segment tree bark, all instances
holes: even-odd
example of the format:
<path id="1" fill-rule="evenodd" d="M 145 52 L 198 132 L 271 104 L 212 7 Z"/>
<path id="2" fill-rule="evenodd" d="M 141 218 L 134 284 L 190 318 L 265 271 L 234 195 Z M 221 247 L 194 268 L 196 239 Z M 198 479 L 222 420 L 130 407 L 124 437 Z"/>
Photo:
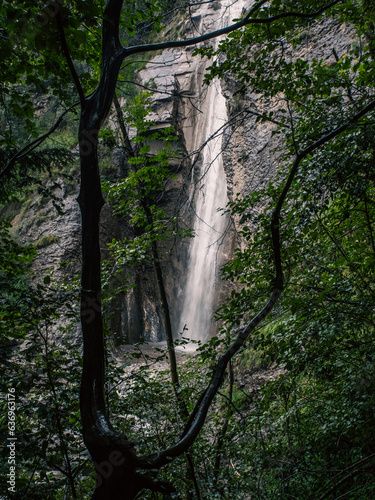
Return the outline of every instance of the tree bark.
<path id="1" fill-rule="evenodd" d="M 100 82 L 92 97 L 83 99 L 79 131 L 79 138 L 81 173 L 81 187 L 78 199 L 81 211 L 82 223 L 82 265 L 81 288 L 81 317 L 84 355 L 80 397 L 81 416 L 84 440 L 95 466 L 97 473 L 97 483 L 93 498 L 98 499 L 134 498 L 143 486 L 136 479 L 135 469 L 137 460 L 133 449 L 134 445 L 122 434 L 115 432 L 110 423 L 106 412 L 104 383 L 105 377 L 105 358 L 102 313 L 101 306 L 101 263 L 99 233 L 99 226 L 101 209 L 104 203 L 101 187 L 97 151 L 99 130 L 110 109 L 123 56 L 118 37 L 118 25 L 123 1 L 108 1 L 105 9 L 103 27 L 102 69 Z M 126 486 L 126 495 L 122 492 Z"/>

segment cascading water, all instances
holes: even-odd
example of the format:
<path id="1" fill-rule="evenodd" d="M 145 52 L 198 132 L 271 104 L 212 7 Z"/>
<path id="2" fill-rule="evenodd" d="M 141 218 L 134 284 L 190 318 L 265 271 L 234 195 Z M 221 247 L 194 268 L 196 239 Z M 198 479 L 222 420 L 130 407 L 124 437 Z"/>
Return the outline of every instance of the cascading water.
<path id="1" fill-rule="evenodd" d="M 201 164 L 199 175 L 193 175 L 194 205 L 195 216 L 194 227 L 195 236 L 192 240 L 189 250 L 187 279 L 183 293 L 183 304 L 180 323 L 179 334 L 186 324 L 187 332 L 183 332 L 183 336 L 193 340 L 205 340 L 208 336 L 211 329 L 218 274 L 222 261 L 220 248 L 225 230 L 228 224 L 228 217 L 219 210 L 227 205 L 227 186 L 222 157 L 222 127 L 227 122 L 226 102 L 221 90 L 221 86 L 219 80 L 214 80 L 208 89 L 203 109 L 196 122 L 195 130 L 199 132 L 194 139 L 192 151 L 197 151 L 202 144 L 206 144 L 203 150 L 203 161 L 197 163 Z M 233 8 L 226 7 L 226 23 L 241 13 L 241 1 Z"/>
<path id="2" fill-rule="evenodd" d="M 208 335 L 212 318 L 213 303 L 215 295 L 215 285 L 217 278 L 217 271 L 221 263 L 220 254 L 220 246 L 223 234 L 228 223 L 227 218 L 218 209 L 227 206 L 227 186 L 221 153 L 222 145 L 222 133 L 210 138 L 226 121 L 227 116 L 225 99 L 221 92 L 220 83 L 216 80 L 209 88 L 206 96 L 205 111 L 202 115 L 202 123 L 198 123 L 197 130 L 203 131 L 199 139 L 200 143 L 208 141 L 203 150 L 203 157 L 197 183 L 194 187 L 196 193 L 195 202 L 195 217 L 194 228 L 195 236 L 192 240 L 189 251 L 188 276 L 184 292 L 184 300 L 181 317 L 180 332 L 186 324 L 188 331 L 183 334 L 192 340 L 202 340 Z"/>

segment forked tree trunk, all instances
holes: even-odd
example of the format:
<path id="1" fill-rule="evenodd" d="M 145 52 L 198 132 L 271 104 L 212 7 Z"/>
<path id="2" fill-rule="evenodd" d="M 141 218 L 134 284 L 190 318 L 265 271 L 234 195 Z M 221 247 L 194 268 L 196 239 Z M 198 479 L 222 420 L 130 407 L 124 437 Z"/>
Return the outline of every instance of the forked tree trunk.
<path id="1" fill-rule="evenodd" d="M 88 449 L 97 472 L 97 484 L 92 499 L 133 499 L 141 489 L 147 486 L 147 481 L 143 482 L 141 477 L 136 475 L 135 468 L 137 459 L 132 450 L 133 445 L 125 436 L 115 432 L 108 420 L 104 394 L 105 364 L 103 326 L 101 307 L 100 247 L 99 238 L 99 229 L 100 213 L 104 202 L 101 191 L 97 155 L 97 129 L 87 128 L 81 125 L 80 135 L 81 163 L 81 191 L 78 199 L 82 217 L 82 270 L 81 293 L 81 316 L 84 352 L 80 399 L 80 403 L 84 442 Z M 85 124 L 85 113 L 83 113 L 83 124 Z"/>

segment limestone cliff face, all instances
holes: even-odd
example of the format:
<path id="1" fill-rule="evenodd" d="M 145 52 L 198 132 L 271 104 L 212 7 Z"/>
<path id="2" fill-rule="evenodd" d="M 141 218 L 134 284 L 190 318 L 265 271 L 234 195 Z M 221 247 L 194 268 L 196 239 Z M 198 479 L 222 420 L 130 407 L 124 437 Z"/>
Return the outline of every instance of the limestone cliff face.
<path id="1" fill-rule="evenodd" d="M 192 47 L 181 50 L 167 50 L 153 58 L 138 76 L 139 83 L 153 90 L 153 119 L 158 129 L 173 124 L 179 136 L 179 159 L 170 167 L 177 176 L 167 184 L 161 202 L 168 213 L 179 215 L 182 224 L 193 227 L 196 216 L 196 201 L 205 184 L 205 172 L 202 176 L 202 166 L 206 160 L 202 149 L 204 123 L 201 116 L 209 115 L 207 89 L 202 84 L 207 62 L 198 57 L 192 57 Z M 224 208 L 227 200 L 238 194 L 246 195 L 274 175 L 281 156 L 278 140 L 272 133 L 275 125 L 256 122 L 256 117 L 251 111 L 262 113 L 263 107 L 271 104 L 277 106 L 276 102 L 260 102 L 257 95 L 250 91 L 241 96 L 237 95 L 238 85 L 229 74 L 218 86 L 226 101 L 227 121 L 241 113 L 239 118 L 221 129 L 223 166 L 225 173 L 225 186 L 226 196 L 219 200 L 218 207 Z M 34 241 L 40 252 L 34 264 L 35 271 L 42 274 L 52 267 L 62 276 L 59 264 L 64 261 L 71 262 L 70 272 L 78 272 L 80 264 L 80 214 L 76 200 L 77 192 L 67 189 L 62 180 L 59 194 L 64 198 L 65 215 L 57 215 L 50 203 L 41 207 L 39 198 L 35 197 L 21 216 L 16 217 L 21 239 Z M 164 324 L 153 266 L 144 266 L 133 273 L 134 286 L 129 293 L 121 295 L 114 301 L 111 325 L 116 344 L 133 343 L 142 338 L 149 341 L 158 341 L 164 339 Z M 160 248 L 163 259 L 162 266 L 175 335 L 182 331 L 181 318 L 183 303 L 191 298 L 185 296 L 190 262 L 189 249 L 190 241 L 171 241 Z M 309 31 L 298 49 L 298 57 L 306 58 L 315 57 L 334 62 L 333 47 L 339 55 L 346 51 L 352 40 L 350 27 L 327 22 Z M 238 3 L 235 11 L 231 11 L 221 2 L 203 5 L 182 25 L 187 37 L 193 36 L 229 22 L 240 15 L 244 4 Z M 236 222 L 228 218 L 224 233 L 217 236 L 220 240 L 216 253 L 216 277 L 211 308 L 215 309 L 228 292 L 227 285 L 221 283 L 219 274 L 220 266 L 232 257 L 234 250 L 241 242 L 236 231 Z M 128 224 L 113 215 L 110 207 L 106 206 L 102 213 L 102 253 L 106 254 L 106 243 L 114 237 L 120 238 L 132 231 Z M 113 155 L 113 160 L 122 171 L 124 159 L 119 148 Z M 212 334 L 216 328 L 212 322 L 208 329 Z M 206 140 L 208 149 L 214 140 Z M 200 307 L 207 307 L 202 301 Z"/>
<path id="2" fill-rule="evenodd" d="M 76 190 L 68 189 L 62 178 L 57 180 L 59 187 L 54 190 L 54 195 L 62 200 L 63 214 L 59 215 L 51 201 L 46 202 L 42 196 L 34 195 L 25 203 L 21 211 L 12 221 L 14 227 L 20 240 L 24 244 L 33 244 L 38 251 L 37 255 L 32 264 L 33 270 L 36 276 L 42 277 L 52 271 L 58 279 L 64 275 L 61 265 L 69 262 L 69 274 L 78 271 L 80 259 L 80 216 L 78 204 L 76 200 L 77 194 Z"/>
<path id="3" fill-rule="evenodd" d="M 228 114 L 232 121 L 226 131 L 226 146 L 223 152 L 225 169 L 228 181 L 228 194 L 231 199 L 237 194 L 247 195 L 273 176 L 277 168 L 281 163 L 282 153 L 280 140 L 272 135 L 276 127 L 272 122 L 257 122 L 257 113 L 262 114 L 267 110 L 272 109 L 277 116 L 277 111 L 285 107 L 285 103 L 280 99 L 259 99 L 259 95 L 250 90 L 243 94 L 238 92 L 239 86 L 231 75 L 227 75 L 222 82 L 223 92 L 228 102 Z M 301 36 L 301 44 L 290 50 L 289 54 L 290 58 L 301 59 L 311 61 L 312 59 L 323 60 L 326 65 L 331 65 L 335 63 L 335 53 L 340 57 L 349 50 L 353 39 L 353 30 L 347 23 L 339 24 L 326 19 L 321 23 L 305 30 Z"/>

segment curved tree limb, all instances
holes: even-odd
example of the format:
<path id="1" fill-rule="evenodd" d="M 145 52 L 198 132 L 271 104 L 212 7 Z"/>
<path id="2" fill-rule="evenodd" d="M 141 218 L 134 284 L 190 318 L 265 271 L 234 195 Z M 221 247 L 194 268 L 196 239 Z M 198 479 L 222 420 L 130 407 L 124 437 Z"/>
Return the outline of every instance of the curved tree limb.
<path id="1" fill-rule="evenodd" d="M 268 0 L 261 0 L 254 5 L 246 16 L 240 21 L 224 28 L 196 37 L 183 40 L 141 45 L 123 48 L 124 57 L 144 52 L 161 50 L 184 47 L 194 45 L 232 32 L 245 26 L 253 24 L 264 24 L 268 25 L 278 20 L 292 17 L 300 19 L 312 19 L 319 16 L 328 9 L 345 0 L 334 0 L 315 12 L 308 14 L 297 12 L 288 12 L 282 13 L 266 18 L 252 18 L 253 14 Z"/>
<path id="2" fill-rule="evenodd" d="M 281 210 L 300 164 L 307 156 L 339 135 L 346 130 L 369 112 L 375 109 L 375 101 L 372 101 L 344 124 L 325 135 L 297 154 L 282 191 L 272 214 L 270 227 L 274 257 L 275 274 L 274 287 L 270 298 L 261 311 L 240 331 L 231 347 L 220 357 L 214 370 L 210 383 L 197 403 L 190 420 L 181 438 L 177 443 L 166 450 L 139 458 L 145 468 L 161 467 L 186 451 L 193 443 L 203 426 L 210 406 L 220 386 L 227 364 L 243 345 L 250 335 L 260 323 L 272 310 L 282 293 L 284 285 L 284 280 L 282 266 L 280 232 Z"/>

